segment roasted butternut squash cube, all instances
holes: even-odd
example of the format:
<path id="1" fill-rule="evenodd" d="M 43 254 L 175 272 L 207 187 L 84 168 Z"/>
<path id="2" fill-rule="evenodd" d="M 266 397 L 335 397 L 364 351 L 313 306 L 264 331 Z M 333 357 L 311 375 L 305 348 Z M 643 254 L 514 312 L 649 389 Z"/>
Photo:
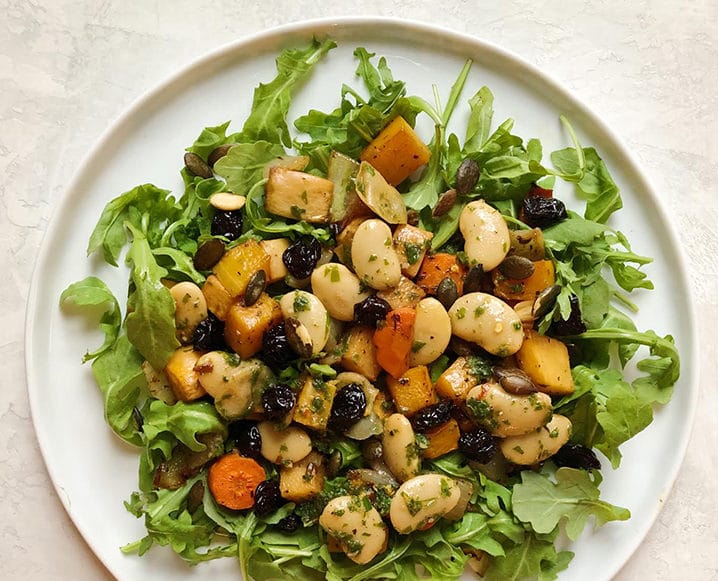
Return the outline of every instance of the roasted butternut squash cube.
<path id="1" fill-rule="evenodd" d="M 278 238 L 276 239 L 263 240 L 258 243 L 270 257 L 267 272 L 267 283 L 270 284 L 282 280 L 289 273 L 283 261 L 283 254 L 290 244 L 289 238 Z"/>
<path id="2" fill-rule="evenodd" d="M 342 341 L 343 345 L 343 353 L 340 362 L 341 367 L 348 371 L 352 371 L 363 375 L 372 381 L 376 380 L 381 370 L 376 355 L 376 349 L 373 342 L 374 329 L 370 327 L 357 325 L 352 327 L 348 332 Z"/>
<path id="3" fill-rule="evenodd" d="M 402 274 L 409 278 L 413 278 L 417 275 L 430 243 L 434 233 L 406 224 L 402 224 L 395 229 L 393 237 L 394 247 L 398 254 L 400 259 Z"/>
<path id="4" fill-rule="evenodd" d="M 202 387 L 199 382 L 198 374 L 194 368 L 198 360 L 204 352 L 196 351 L 190 346 L 179 348 L 175 351 L 164 368 L 164 372 L 171 387 L 177 399 L 186 402 L 195 400 L 207 394 Z"/>
<path id="5" fill-rule="evenodd" d="M 534 300 L 539 293 L 546 288 L 555 284 L 555 269 L 553 261 L 549 260 L 534 261 L 534 272 L 528 277 L 524 279 L 508 279 L 502 274 L 498 268 L 492 271 L 492 280 L 494 284 L 494 293 L 501 298 L 514 301 L 521 301 Z"/>
<path id="6" fill-rule="evenodd" d="M 336 384 L 332 381 L 325 381 L 309 376 L 305 378 L 297 398 L 297 402 L 294 411 L 294 421 L 315 430 L 320 431 L 326 430 L 327 425 L 336 389 Z"/>
<path id="7" fill-rule="evenodd" d="M 452 418 L 448 422 L 429 432 L 425 433 L 425 435 L 429 441 L 428 447 L 423 452 L 423 457 L 429 459 L 436 458 L 458 449 L 458 445 L 460 434 L 459 426 L 456 420 Z"/>
<path id="8" fill-rule="evenodd" d="M 212 312 L 218 318 L 224 322 L 228 311 L 235 299 L 232 297 L 216 275 L 212 274 L 206 280 L 202 287 L 202 292 L 207 303 L 208 310 Z"/>
<path id="9" fill-rule="evenodd" d="M 435 295 L 438 286 L 444 278 L 449 277 L 453 280 L 457 287 L 459 296 L 463 294 L 463 279 L 467 271 L 455 255 L 447 253 L 428 254 L 422 261 L 416 280 L 417 285 L 430 295 Z"/>
<path id="10" fill-rule="evenodd" d="M 459 357 L 441 374 L 436 383 L 436 389 L 439 395 L 444 398 L 450 399 L 456 402 L 464 402 L 469 391 L 479 383 L 477 378 L 472 373 L 468 360 L 463 357 Z"/>
<path id="11" fill-rule="evenodd" d="M 387 301 L 393 310 L 407 307 L 415 309 L 418 304 L 426 295 L 423 289 L 418 286 L 406 276 L 402 276 L 397 286 L 389 289 L 377 292 L 376 296 Z"/>
<path id="12" fill-rule="evenodd" d="M 426 406 L 437 403 L 438 399 L 428 371 L 426 366 L 421 365 L 408 369 L 398 380 L 390 376 L 387 377 L 387 386 L 392 397 L 398 413 L 410 416 Z"/>
<path id="13" fill-rule="evenodd" d="M 228 345 L 243 359 L 248 359 L 260 351 L 262 347 L 262 338 L 265 331 L 282 320 L 282 311 L 278 303 L 266 293 L 262 293 L 257 301 L 252 306 L 246 306 L 241 302 L 235 302 L 228 311 L 225 323 L 225 339 Z"/>
<path id="14" fill-rule="evenodd" d="M 560 340 L 541 335 L 536 330 L 527 330 L 522 346 L 515 355 L 519 366 L 534 382 L 539 390 L 550 395 L 565 395 L 573 393 L 574 387 L 571 371 L 568 350 L 565 344 Z"/>
<path id="15" fill-rule="evenodd" d="M 316 451 L 312 451 L 308 456 L 288 467 L 281 467 L 280 472 L 280 494 L 285 500 L 295 502 L 305 502 L 317 496 L 323 489 L 325 478 L 324 456 Z"/>
<path id="16" fill-rule="evenodd" d="M 331 218 L 330 210 L 332 205 L 334 184 L 330 180 L 304 172 L 292 170 L 280 167 L 272 167 L 269 172 L 267 183 L 265 187 L 265 207 L 270 213 L 296 220 L 302 220 L 312 223 L 328 223 Z"/>
<path id="17" fill-rule="evenodd" d="M 258 270 L 264 270 L 268 278 L 269 272 L 270 257 L 256 240 L 248 240 L 236 246 L 227 251 L 213 269 L 214 273 L 230 295 L 234 297 L 242 296 L 245 292 L 250 279 Z"/>
<path id="18" fill-rule="evenodd" d="M 431 152 L 404 118 L 397 116 L 367 145 L 360 155 L 360 159 L 369 163 L 382 174 L 389 184 L 396 186 L 402 182 L 417 169 L 428 162 L 431 156 Z"/>

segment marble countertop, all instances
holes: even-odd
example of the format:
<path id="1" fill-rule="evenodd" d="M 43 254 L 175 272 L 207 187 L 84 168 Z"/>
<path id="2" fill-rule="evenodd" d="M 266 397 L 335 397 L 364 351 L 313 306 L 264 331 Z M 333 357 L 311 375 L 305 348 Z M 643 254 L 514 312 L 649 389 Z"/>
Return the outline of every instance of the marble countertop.
<path id="1" fill-rule="evenodd" d="M 34 580 L 54 578 L 81 580 L 111 578 L 75 529 L 54 492 L 39 451 L 30 416 L 24 370 L 24 312 L 34 261 L 50 216 L 75 168 L 106 126 L 139 95 L 191 59 L 219 45 L 272 26 L 303 19 L 358 14 L 355 1 L 302 3 L 274 0 L 257 3 L 240 0 L 215 0 L 212 4 L 182 0 L 123 1 L 119 0 L 47 0 L 38 2 L 0 1 L 0 211 L 0 261 L 7 280 L 0 292 L 0 310 L 6 318 L 0 349 L 6 370 L 0 396 L 0 578 Z M 718 578 L 718 485 L 718 423 L 715 419 L 718 402 L 712 366 L 718 361 L 718 235 L 710 234 L 718 220 L 718 145 L 715 107 L 718 96 L 718 4 L 710 1 L 646 0 L 471 2 L 452 0 L 440 3 L 399 0 L 389 4 L 372 0 L 362 3 L 362 15 L 406 16 L 474 34 L 512 50 L 538 66 L 572 90 L 621 134 L 652 178 L 678 230 L 684 248 L 697 307 L 701 353 L 701 393 L 692 439 L 676 484 L 652 530 L 616 579 L 701 580 Z"/>

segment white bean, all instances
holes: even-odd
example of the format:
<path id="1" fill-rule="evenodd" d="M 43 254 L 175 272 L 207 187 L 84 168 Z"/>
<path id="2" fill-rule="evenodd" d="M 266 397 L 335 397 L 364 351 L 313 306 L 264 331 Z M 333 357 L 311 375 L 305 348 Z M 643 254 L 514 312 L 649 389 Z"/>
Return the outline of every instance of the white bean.
<path id="1" fill-rule="evenodd" d="M 351 247 L 351 257 L 355 271 L 362 282 L 377 290 L 386 290 L 397 285 L 401 277 L 401 268 L 399 258 L 393 246 L 392 233 L 388 225 L 383 221 L 376 219 L 369 219 L 360 224 L 354 236 Z"/>
<path id="2" fill-rule="evenodd" d="M 175 302 L 175 322 L 177 337 L 184 345 L 191 341 L 192 335 L 195 329 L 200 322 L 208 316 L 207 304 L 204 296 L 200 288 L 195 284 L 191 282 L 181 282 L 171 287 L 170 292 Z"/>
<path id="3" fill-rule="evenodd" d="M 490 353 L 502 357 L 506 357 L 515 353 L 520 349 L 524 338 L 523 325 L 517 313 L 506 303 L 490 294 L 476 292 L 464 295 L 458 298 L 450 308 L 449 313 L 453 334 L 463 339 L 477 344 Z"/>
<path id="4" fill-rule="evenodd" d="M 509 394 L 502 387 L 495 383 L 489 382 L 475 387 L 469 391 L 466 401 L 468 407 L 475 419 L 485 426 L 495 435 L 500 437 L 517 436 L 531 432 L 547 423 L 551 419 L 552 407 L 551 397 L 546 394 L 539 392 L 525 396 Z"/>
<path id="5" fill-rule="evenodd" d="M 354 305 L 369 297 L 371 293 L 363 289 L 360 280 L 351 270 L 342 264 L 330 263 L 321 266 L 315 269 L 311 276 L 312 291 L 325 307 L 332 318 L 342 321 L 352 321 L 354 317 Z"/>
<path id="6" fill-rule="evenodd" d="M 432 525 L 445 514 L 452 510 L 459 501 L 461 494 L 459 487 L 452 478 L 438 474 L 424 474 L 408 480 L 401 485 L 392 499 L 390 506 L 390 519 L 393 526 L 400 534 L 408 534 L 418 529 L 422 529 Z"/>
<path id="7" fill-rule="evenodd" d="M 329 317 L 326 309 L 320 300 L 315 295 L 299 289 L 284 295 L 280 301 L 280 306 L 285 319 L 290 318 L 295 318 L 306 328 L 312 340 L 312 354 L 316 355 L 324 349 L 329 337 Z"/>
<path id="8" fill-rule="evenodd" d="M 386 549 L 388 538 L 387 528 L 378 511 L 373 508 L 365 496 L 340 496 L 329 501 L 323 511 L 319 519 L 319 524 L 327 533 L 335 538 L 348 558 L 359 564 L 365 564 L 369 562 L 378 554 Z"/>
<path id="9" fill-rule="evenodd" d="M 501 452 L 509 461 L 519 465 L 532 465 L 545 460 L 555 454 L 570 438 L 572 425 L 567 417 L 555 414 L 547 424 L 530 433 L 524 435 L 505 438 L 500 443 Z"/>
<path id="10" fill-rule="evenodd" d="M 452 331 L 451 321 L 445 308 L 437 299 L 431 297 L 420 300 L 416 308 L 416 315 L 413 333 L 413 344 L 408 364 L 412 367 L 419 365 L 428 365 L 437 359 L 445 350 L 450 342 Z"/>
<path id="11" fill-rule="evenodd" d="M 264 458 L 273 463 L 285 466 L 290 465 L 305 458 L 312 451 L 312 442 L 307 432 L 298 427 L 292 426 L 280 431 L 272 422 L 265 421 L 258 424 L 258 429 L 261 436 L 261 453 Z"/>
<path id="12" fill-rule="evenodd" d="M 466 205 L 462 211 L 459 220 L 459 228 L 465 239 L 465 245 L 464 250 L 472 264 L 481 264 L 484 271 L 492 270 L 498 266 L 506 256 L 510 247 L 510 235 L 506 222 L 501 214 L 483 200 L 476 200 Z"/>
<path id="13" fill-rule="evenodd" d="M 385 420 L 382 440 L 383 452 L 383 460 L 395 478 L 400 482 L 407 480 L 418 474 L 420 467 L 420 460 L 413 429 L 408 419 L 402 414 L 395 413 Z"/>

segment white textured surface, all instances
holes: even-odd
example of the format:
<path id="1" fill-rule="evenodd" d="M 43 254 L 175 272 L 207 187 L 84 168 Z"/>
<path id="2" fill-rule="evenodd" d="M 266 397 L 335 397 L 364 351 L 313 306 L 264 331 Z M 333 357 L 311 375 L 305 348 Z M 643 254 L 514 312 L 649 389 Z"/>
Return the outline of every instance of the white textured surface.
<path id="1" fill-rule="evenodd" d="M 109 578 L 75 530 L 54 493 L 40 456 L 29 416 L 23 365 L 23 312 L 34 260 L 52 209 L 78 163 L 102 131 L 136 97 L 190 59 L 218 45 L 274 25 L 306 18 L 358 14 L 354 3 L 338 0 L 310 5 L 271 0 L 258 4 L 240 0 L 207 3 L 165 0 L 130 3 L 113 0 L 54 0 L 41 3 L 0 0 L 0 204 L 0 253 L 5 281 L 0 297 L 6 330 L 0 343 L 6 371 L 0 398 L 0 579 L 72 578 L 78 580 Z M 711 445 L 718 437 L 718 397 L 712 380 L 718 351 L 714 330 L 718 324 L 718 238 L 712 228 L 718 221 L 718 153 L 715 105 L 718 94 L 718 47 L 713 35 L 718 28 L 718 5 L 711 1 L 597 2 L 521 2 L 447 2 L 440 10 L 437 3 L 398 1 L 388 5 L 373 1 L 363 3 L 362 14 L 408 16 L 474 34 L 513 50 L 567 85 L 623 136 L 652 178 L 681 232 L 699 315 L 703 385 L 693 437 L 681 474 L 649 537 L 616 579 L 718 579 L 718 510 L 713 498 L 718 491 L 718 450 Z"/>

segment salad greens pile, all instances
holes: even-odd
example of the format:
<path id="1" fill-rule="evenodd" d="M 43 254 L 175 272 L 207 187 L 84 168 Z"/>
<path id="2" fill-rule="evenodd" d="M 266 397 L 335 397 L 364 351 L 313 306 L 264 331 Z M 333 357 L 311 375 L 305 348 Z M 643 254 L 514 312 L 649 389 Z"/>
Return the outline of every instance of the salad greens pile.
<path id="1" fill-rule="evenodd" d="M 469 115 L 464 136 L 448 132 L 449 121 L 460 100 L 472 63 L 465 64 L 443 105 L 436 87 L 433 103 L 407 94 L 405 83 L 394 78 L 387 62 L 362 48 L 354 50 L 361 90 L 342 84 L 337 108 L 327 112 L 312 110 L 294 120 L 292 131 L 287 118 L 292 96 L 336 44 L 331 40 L 315 40 L 306 47 L 281 51 L 274 80 L 256 87 L 252 109 L 240 131 L 229 133 L 230 122 L 205 128 L 187 150 L 205 158 L 220 145 L 234 145 L 214 166 L 215 177 L 200 178 L 183 169 L 184 192 L 179 196 L 150 184 L 142 184 L 108 202 L 90 238 L 88 255 L 99 251 L 109 265 L 117 266 L 124 250 L 130 273 L 127 304 L 124 309 L 103 281 L 93 276 L 68 286 L 60 300 L 102 312 L 100 327 L 106 337 L 100 347 L 86 355 L 103 398 L 107 423 L 122 440 L 140 449 L 139 488 L 126 503 L 127 510 L 146 522 L 147 536 L 121 549 L 142 555 L 154 545 L 167 545 L 190 564 L 223 557 L 237 557 L 246 579 L 419 579 L 418 564 L 433 578 L 454 579 L 460 576 L 472 551 L 482 551 L 491 557 L 486 579 L 552 579 L 570 563 L 573 553 L 555 548 L 560 531 L 575 540 L 590 520 L 596 525 L 629 518 L 629 511 L 599 500 L 600 472 L 544 464 L 538 471 L 523 470 L 500 484 L 466 463 L 458 452 L 425 463 L 434 471 L 469 480 L 475 485 L 471 508 L 458 522 L 440 521 L 429 529 L 406 536 L 391 532 L 388 550 L 365 567 L 329 551 L 321 527 L 308 525 L 289 535 L 271 526 L 296 509 L 292 502 L 265 518 L 220 507 L 205 486 L 201 503 L 191 497 L 206 474 L 194 476 L 176 490 L 155 489 L 152 474 L 179 442 L 195 452 L 206 448 L 201 436 L 211 432 L 227 435 L 227 424 L 211 403 L 200 401 L 170 405 L 148 396 L 142 362 L 161 370 L 179 344 L 175 336 L 174 302 L 162 280 L 204 282 L 205 277 L 191 262 L 199 244 L 211 237 L 209 196 L 223 190 L 247 195 L 244 230 L 240 240 L 310 235 L 325 243 L 332 236 L 328 228 L 301 221 L 290 222 L 269 214 L 263 206 L 264 165 L 292 151 L 310 157 L 308 172 L 323 175 L 332 150 L 356 159 L 369 141 L 397 114 L 413 125 L 418 116 L 427 115 L 435 126 L 429 163 L 418 180 L 401 188 L 406 205 L 420 214 L 420 227 L 433 232 L 432 248 L 443 247 L 457 231 L 460 209 L 472 199 L 483 198 L 503 213 L 509 223 L 522 228 L 515 206 L 534 185 L 552 189 L 557 180 L 572 183 L 586 208 L 544 231 L 547 251 L 556 264 L 557 283 L 563 287 L 555 305 L 538 324 L 541 331 L 571 315 L 571 295 L 577 297 L 587 330 L 571 338 L 584 357 L 572 370 L 576 391 L 554 402 L 554 409 L 572 420 L 572 442 L 600 450 L 616 469 L 621 461 L 620 445 L 651 424 L 654 404 L 666 404 L 680 372 L 679 359 L 672 337 L 639 330 L 621 308 L 636 310 L 627 293 L 654 287 L 640 268 L 651 260 L 633 252 L 626 237 L 606 224 L 613 212 L 623 207 L 619 190 L 595 148 L 582 147 L 567 120 L 561 118 L 573 145 L 549 154 L 552 168 L 544 165 L 541 141 L 514 136 L 512 118 L 493 128 L 493 95 L 486 86 L 468 98 Z M 478 162 L 482 172 L 473 191 L 458 197 L 450 211 L 436 219 L 430 214 L 441 193 L 453 185 L 459 164 L 467 157 Z M 345 478 L 329 479 L 318 502 L 325 502 L 345 491 Z M 326 446 L 344 446 L 344 463 L 360 465 L 357 443 L 344 440 Z M 315 364 L 315 374 L 328 371 Z"/>

